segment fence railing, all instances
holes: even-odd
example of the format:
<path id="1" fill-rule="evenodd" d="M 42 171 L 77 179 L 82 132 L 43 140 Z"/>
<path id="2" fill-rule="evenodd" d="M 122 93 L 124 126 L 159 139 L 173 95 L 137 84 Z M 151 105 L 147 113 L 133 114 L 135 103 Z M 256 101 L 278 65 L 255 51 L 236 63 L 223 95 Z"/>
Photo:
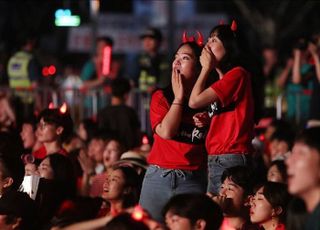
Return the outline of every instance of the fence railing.
<path id="1" fill-rule="evenodd" d="M 60 107 L 65 101 L 67 104 L 71 115 L 76 123 L 85 118 L 96 118 L 99 111 L 100 110 L 111 103 L 111 94 L 103 89 L 82 90 L 76 89 L 55 89 L 51 87 L 39 87 L 35 89 L 25 88 L 12 89 L 8 87 L 1 87 L 0 91 L 10 97 L 20 97 L 25 107 L 29 106 L 26 104 L 34 104 L 36 109 L 41 110 L 48 107 L 50 103 L 53 103 L 54 107 Z M 141 92 L 137 89 L 134 89 L 130 92 L 127 104 L 135 109 L 141 121 L 141 131 L 148 131 L 149 127 L 149 110 L 150 94 L 145 92 Z"/>

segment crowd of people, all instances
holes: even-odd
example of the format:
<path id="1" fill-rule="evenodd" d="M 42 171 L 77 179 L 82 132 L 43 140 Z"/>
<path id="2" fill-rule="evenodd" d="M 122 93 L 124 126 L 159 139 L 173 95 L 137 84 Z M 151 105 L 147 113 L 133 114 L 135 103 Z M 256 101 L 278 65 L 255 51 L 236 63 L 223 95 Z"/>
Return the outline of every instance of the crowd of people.
<path id="1" fill-rule="evenodd" d="M 66 104 L 55 107 L 51 105 L 39 113 L 22 119 L 21 125 L 15 121 L 19 113 L 4 93 L 0 95 L 0 229 L 43 230 L 138 229 L 201 230 L 253 229 L 276 230 L 320 230 L 320 127 L 318 127 L 317 104 L 311 104 L 313 116 L 305 117 L 305 126 L 293 126 L 290 120 L 278 120 L 274 118 L 263 126 L 255 121 L 257 92 L 254 88 L 254 74 L 248 66 L 238 43 L 237 24 L 233 21 L 231 25 L 221 24 L 213 27 L 207 39 L 200 33 L 190 37 L 184 36 L 174 55 L 171 65 L 171 83 L 165 87 L 159 87 L 161 81 L 153 76 L 154 69 L 150 69 L 147 91 L 152 93 L 150 104 L 150 125 L 153 135 L 149 136 L 141 131 L 140 122 L 135 110 L 126 105 L 130 89 L 140 81 L 131 82 L 111 72 L 107 87 L 111 94 L 111 104 L 100 110 L 96 119 L 86 118 L 76 125 Z M 101 68 L 101 53 L 86 65 L 85 87 L 105 86 Z M 292 67 L 288 60 L 288 68 L 292 68 L 292 86 L 299 88 L 303 78 L 300 68 L 302 62 L 302 50 L 295 47 Z M 310 41 L 306 48 L 313 58 L 312 68 L 315 74 L 307 76 L 319 86 L 320 64 L 316 44 Z M 140 38 L 162 42 L 158 30 L 151 28 Z M 319 92 L 313 90 L 311 102 L 316 103 Z M 272 67 L 265 65 L 265 76 L 270 76 Z M 271 76 L 273 82 L 288 81 Z M 112 46 L 112 42 L 100 39 L 103 44 Z M 290 75 L 286 66 L 281 75 Z M 139 77 L 145 78 L 146 68 Z M 269 113 L 273 113 L 271 105 Z"/>

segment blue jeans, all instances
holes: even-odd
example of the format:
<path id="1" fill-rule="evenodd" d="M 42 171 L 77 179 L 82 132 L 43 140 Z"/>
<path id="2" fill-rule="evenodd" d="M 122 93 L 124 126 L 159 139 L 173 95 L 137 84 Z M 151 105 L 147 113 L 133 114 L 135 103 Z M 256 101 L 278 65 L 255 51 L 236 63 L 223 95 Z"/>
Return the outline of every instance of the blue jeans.
<path id="1" fill-rule="evenodd" d="M 247 159 L 245 154 L 223 154 L 221 155 L 209 155 L 208 158 L 208 186 L 207 191 L 212 193 L 214 194 L 218 194 L 221 186 L 221 177 L 225 169 L 235 166 L 242 165 L 244 166 L 247 165 Z"/>
<path id="2" fill-rule="evenodd" d="M 207 184 L 207 175 L 206 170 L 198 170 L 194 171 L 174 169 L 165 169 L 155 165 L 150 165 L 147 170 L 143 181 L 139 204 L 149 212 L 154 219 L 163 223 L 162 210 L 164 206 L 173 195 L 184 193 L 205 193 Z"/>

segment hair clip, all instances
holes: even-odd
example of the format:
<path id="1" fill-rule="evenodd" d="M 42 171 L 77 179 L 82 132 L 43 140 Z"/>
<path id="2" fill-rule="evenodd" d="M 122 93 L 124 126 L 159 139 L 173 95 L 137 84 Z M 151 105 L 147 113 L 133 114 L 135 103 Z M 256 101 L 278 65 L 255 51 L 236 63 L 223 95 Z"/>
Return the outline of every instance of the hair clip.
<path id="1" fill-rule="evenodd" d="M 187 34 L 185 30 L 182 37 L 182 41 L 183 43 L 190 42 L 195 42 L 200 46 L 204 45 L 203 44 L 203 36 L 198 30 L 197 33 L 198 38 L 196 42 L 195 39 L 195 37 L 193 36 L 187 37 Z"/>

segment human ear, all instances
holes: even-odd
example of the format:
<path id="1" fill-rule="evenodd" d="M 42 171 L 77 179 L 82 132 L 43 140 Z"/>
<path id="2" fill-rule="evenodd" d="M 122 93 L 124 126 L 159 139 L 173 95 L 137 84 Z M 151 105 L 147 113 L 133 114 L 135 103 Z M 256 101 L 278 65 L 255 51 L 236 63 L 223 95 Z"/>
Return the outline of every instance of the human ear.
<path id="1" fill-rule="evenodd" d="M 13 178 L 10 177 L 6 177 L 4 180 L 3 188 L 7 188 L 11 186 L 12 185 L 14 181 L 13 182 Z"/>
<path id="2" fill-rule="evenodd" d="M 56 131 L 57 135 L 61 135 L 64 129 L 62 126 L 58 126 L 60 127 L 57 127 Z"/>
<path id="3" fill-rule="evenodd" d="M 282 207 L 278 206 L 279 207 L 274 208 L 272 212 L 272 215 L 275 216 L 279 216 L 283 211 Z"/>
<path id="4" fill-rule="evenodd" d="M 204 230 L 206 226 L 206 221 L 203 219 L 198 219 L 195 224 L 195 229 L 198 230 Z"/>

